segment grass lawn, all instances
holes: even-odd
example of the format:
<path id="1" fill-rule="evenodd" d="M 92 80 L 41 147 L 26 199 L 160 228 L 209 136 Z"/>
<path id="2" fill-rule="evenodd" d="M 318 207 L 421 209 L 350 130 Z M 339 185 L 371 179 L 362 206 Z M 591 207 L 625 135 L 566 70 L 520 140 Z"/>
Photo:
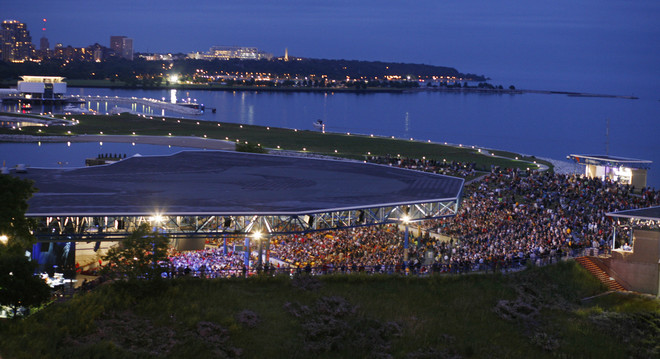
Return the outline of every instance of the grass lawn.
<path id="1" fill-rule="evenodd" d="M 290 129 L 192 120 L 157 117 L 152 118 L 126 114 L 112 116 L 108 115 L 70 115 L 68 119 L 74 118 L 81 123 L 71 127 L 24 127 L 21 131 L 8 129 L 0 129 L 0 133 L 43 135 L 67 135 L 88 134 L 129 135 L 135 134 L 139 135 L 180 136 L 192 136 L 234 141 L 254 143 L 266 148 L 311 152 L 335 156 L 362 159 L 369 155 L 385 155 L 442 160 L 464 162 L 476 162 L 477 169 L 489 171 L 491 165 L 509 168 L 534 169 L 533 158 L 524 158 L 520 155 L 511 152 L 497 151 L 494 157 L 484 150 L 481 154 L 478 149 L 451 146 L 435 143 L 340 133 L 323 133 L 316 131 Z M 522 160 L 514 160 L 517 156 Z"/>
<path id="2" fill-rule="evenodd" d="M 572 260 L 543 268 L 531 268 L 515 274 L 478 274 L 459 276 L 406 277 L 379 275 L 338 275 L 291 279 L 285 276 L 211 280 L 183 279 L 153 283 L 139 282 L 106 284 L 64 303 L 54 303 L 25 319 L 0 322 L 0 356 L 10 358 L 45 358 L 68 357 L 123 358 L 232 357 L 239 353 L 243 358 L 337 358 L 358 357 L 435 358 L 439 357 L 554 358 L 606 357 L 611 358 L 646 357 L 660 350 L 660 303 L 655 299 L 634 295 L 609 295 L 586 301 L 581 299 L 604 292 L 602 285 Z M 619 331 L 633 327 L 635 331 L 622 338 Z M 507 303 L 526 304 L 529 309 Z"/>

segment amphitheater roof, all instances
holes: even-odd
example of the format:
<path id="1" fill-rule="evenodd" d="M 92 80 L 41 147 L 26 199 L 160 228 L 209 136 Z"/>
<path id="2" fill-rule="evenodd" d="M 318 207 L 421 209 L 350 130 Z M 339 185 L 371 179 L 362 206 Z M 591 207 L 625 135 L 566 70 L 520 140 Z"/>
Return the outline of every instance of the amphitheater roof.
<path id="1" fill-rule="evenodd" d="M 458 201 L 465 180 L 459 178 L 354 161 L 330 160 L 221 151 L 185 151 L 169 156 L 136 156 L 108 165 L 70 169 L 48 169 L 28 168 L 26 173 L 16 173 L 17 177 L 33 179 L 38 192 L 28 201 L 27 216 L 137 216 L 158 214 L 187 216 L 204 215 L 295 215 L 384 206 L 392 206 L 439 201 Z"/>

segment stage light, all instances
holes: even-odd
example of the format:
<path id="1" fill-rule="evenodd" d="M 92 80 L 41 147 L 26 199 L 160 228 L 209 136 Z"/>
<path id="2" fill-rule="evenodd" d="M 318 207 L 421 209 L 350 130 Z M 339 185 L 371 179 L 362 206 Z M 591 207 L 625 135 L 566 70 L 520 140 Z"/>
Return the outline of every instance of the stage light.
<path id="1" fill-rule="evenodd" d="M 154 223 L 157 224 L 159 224 L 163 222 L 163 216 L 159 214 L 154 214 L 153 216 L 149 217 L 149 220 Z"/>

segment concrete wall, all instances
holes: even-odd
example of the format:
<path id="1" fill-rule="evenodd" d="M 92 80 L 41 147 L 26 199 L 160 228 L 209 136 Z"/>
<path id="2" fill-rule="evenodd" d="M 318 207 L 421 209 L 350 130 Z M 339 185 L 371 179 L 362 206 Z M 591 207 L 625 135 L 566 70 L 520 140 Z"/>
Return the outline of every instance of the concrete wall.
<path id="1" fill-rule="evenodd" d="M 24 82 L 20 81 L 22 82 L 18 82 L 17 87 L 18 91 L 22 93 L 41 93 L 43 94 L 45 90 L 45 84 L 43 83 L 28 82 Z"/>
<path id="2" fill-rule="evenodd" d="M 660 268 L 660 231 L 638 230 L 634 230 L 633 237 L 633 251 L 612 250 L 611 269 L 624 280 L 632 286 L 629 290 L 656 295 L 659 295 Z"/>
<path id="3" fill-rule="evenodd" d="M 632 169 L 632 174 L 631 185 L 632 185 L 637 189 L 639 189 L 646 186 L 647 182 L 647 170 L 643 169 Z"/>

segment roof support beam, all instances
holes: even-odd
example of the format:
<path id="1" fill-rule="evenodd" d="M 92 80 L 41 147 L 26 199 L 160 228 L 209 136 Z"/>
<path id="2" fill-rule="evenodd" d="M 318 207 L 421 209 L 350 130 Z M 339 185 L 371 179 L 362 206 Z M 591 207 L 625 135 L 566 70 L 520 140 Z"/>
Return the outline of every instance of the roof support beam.
<path id="1" fill-rule="evenodd" d="M 117 241 L 127 236 L 143 223 L 147 223 L 152 227 L 165 233 L 174 238 L 226 236 L 237 236 L 242 237 L 257 231 L 273 235 L 290 234 L 336 229 L 341 229 L 403 222 L 404 215 L 412 222 L 446 217 L 456 215 L 458 208 L 458 200 L 453 199 L 443 201 L 405 204 L 368 208 L 357 208 L 348 210 L 312 213 L 301 215 L 251 215 L 221 216 L 216 215 L 196 216 L 114 216 L 92 217 L 78 216 L 46 217 L 32 216 L 37 224 L 34 234 L 39 242 L 90 241 Z M 77 223 L 75 230 L 67 230 L 66 225 Z"/>

